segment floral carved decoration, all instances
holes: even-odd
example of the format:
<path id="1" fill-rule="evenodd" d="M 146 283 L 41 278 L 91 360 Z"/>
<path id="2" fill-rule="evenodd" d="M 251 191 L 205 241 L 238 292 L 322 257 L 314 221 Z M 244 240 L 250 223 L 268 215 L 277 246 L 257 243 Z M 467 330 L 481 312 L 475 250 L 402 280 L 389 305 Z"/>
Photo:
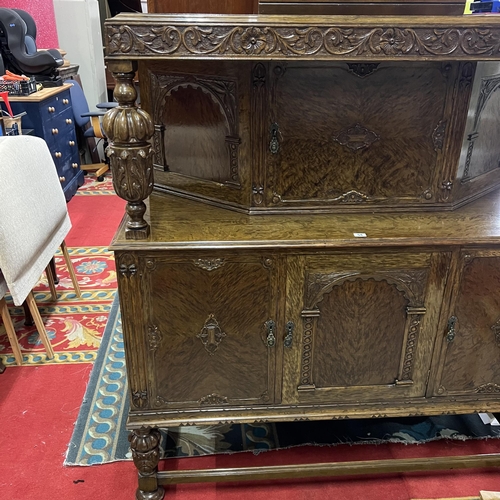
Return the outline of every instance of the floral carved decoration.
<path id="1" fill-rule="evenodd" d="M 373 56 L 378 58 L 410 56 L 414 57 L 443 56 L 491 56 L 500 52 L 500 28 L 472 28 L 452 27 L 448 28 L 370 27 L 340 27 L 314 26 L 310 27 L 266 26 L 171 26 L 146 24 L 134 26 L 107 24 L 106 31 L 108 56 L 123 55 L 153 56 L 158 55 L 221 55 L 228 54 L 252 58 L 269 55 L 292 56 L 322 55 L 327 58 L 331 56 Z"/>

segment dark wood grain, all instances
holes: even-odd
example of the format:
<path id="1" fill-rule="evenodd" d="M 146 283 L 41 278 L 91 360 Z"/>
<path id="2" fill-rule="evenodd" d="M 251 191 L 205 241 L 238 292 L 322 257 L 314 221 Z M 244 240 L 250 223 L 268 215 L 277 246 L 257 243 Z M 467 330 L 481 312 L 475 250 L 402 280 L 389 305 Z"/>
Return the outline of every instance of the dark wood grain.
<path id="1" fill-rule="evenodd" d="M 439 385 L 436 391 L 438 395 L 449 394 L 474 394 L 480 397 L 490 394 L 500 394 L 500 369 L 499 365 L 500 351 L 500 298 L 499 294 L 500 274 L 500 252 L 476 252 L 472 251 L 463 253 L 460 286 L 455 304 L 449 315 L 457 317 L 455 338 L 444 340 L 444 356 L 442 373 Z"/>
<path id="2" fill-rule="evenodd" d="M 465 2 L 395 2 L 380 0 L 371 2 L 355 1 L 350 0 L 334 2 L 329 1 L 307 2 L 300 2 L 288 1 L 282 2 L 278 1 L 259 1 L 259 13 L 264 14 L 316 15 L 381 15 L 388 16 L 403 15 L 454 16 L 461 15 L 464 11 Z"/>
<path id="3" fill-rule="evenodd" d="M 202 13 L 225 14 L 249 14 L 256 13 L 258 8 L 257 4 L 257 0 L 148 0 L 148 12 L 153 13 L 175 13 Z"/>
<path id="4" fill-rule="evenodd" d="M 265 322 L 272 320 L 276 322 L 276 310 L 273 300 L 273 256 L 240 257 L 236 258 L 220 257 L 216 254 L 211 257 L 170 262 L 152 257 L 148 258 L 151 301 L 149 305 L 151 314 L 148 324 L 151 329 L 157 328 L 159 340 L 150 345 L 148 356 L 155 382 L 152 388 L 156 407 L 205 406 L 227 404 L 269 403 L 274 401 L 274 375 L 275 352 L 281 341 L 276 338 L 276 346 L 267 347 Z M 220 339 L 204 344 L 200 334 L 210 335 L 210 331 L 202 332 L 210 317 L 215 325 Z M 204 398 L 216 394 L 212 401 Z"/>

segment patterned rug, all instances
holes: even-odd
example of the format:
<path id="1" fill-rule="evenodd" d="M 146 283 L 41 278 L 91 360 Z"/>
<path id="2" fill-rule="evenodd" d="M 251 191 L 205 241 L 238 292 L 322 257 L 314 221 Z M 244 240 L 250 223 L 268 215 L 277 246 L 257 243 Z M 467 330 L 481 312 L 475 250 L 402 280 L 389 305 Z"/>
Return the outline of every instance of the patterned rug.
<path id="1" fill-rule="evenodd" d="M 161 447 L 162 458 L 196 456 L 221 453 L 232 453 L 246 451 L 257 453 L 268 450 L 306 445 L 333 446 L 341 444 L 371 444 L 392 443 L 415 444 L 442 439 L 461 440 L 495 438 L 500 437 L 500 428 L 483 424 L 478 415 L 349 420 L 313 422 L 295 422 L 271 424 L 241 424 L 210 426 L 188 426 L 169 429 L 169 433 L 163 432 Z M 86 466 L 131 459 L 125 425 L 129 406 L 121 324 L 117 297 L 112 308 L 99 352 L 92 371 L 87 389 L 67 452 L 65 466 Z"/>
<path id="2" fill-rule="evenodd" d="M 91 362 L 95 360 L 108 317 L 116 292 L 116 274 L 113 253 L 105 247 L 68 248 L 82 293 L 82 298 L 76 297 L 64 260 L 60 252 L 56 256 L 56 265 L 59 281 L 56 287 L 58 294 L 58 302 L 53 302 L 45 275 L 34 289 L 35 298 L 55 353 L 54 359 L 47 359 L 44 347 L 41 343 L 35 326 L 26 327 L 23 307 L 14 306 L 8 294 L 6 298 L 19 341 L 23 355 L 23 365 L 36 365 Z M 3 324 L 0 324 L 0 357 L 5 365 L 15 365 L 15 360 Z"/>
<path id="3" fill-rule="evenodd" d="M 83 186 L 78 189 L 76 193 L 77 196 L 84 196 L 107 195 L 114 195 L 116 194 L 113 187 L 112 178 L 110 171 L 108 171 L 104 176 L 104 180 L 101 182 L 97 181 L 95 173 L 89 173 L 85 178 Z"/>

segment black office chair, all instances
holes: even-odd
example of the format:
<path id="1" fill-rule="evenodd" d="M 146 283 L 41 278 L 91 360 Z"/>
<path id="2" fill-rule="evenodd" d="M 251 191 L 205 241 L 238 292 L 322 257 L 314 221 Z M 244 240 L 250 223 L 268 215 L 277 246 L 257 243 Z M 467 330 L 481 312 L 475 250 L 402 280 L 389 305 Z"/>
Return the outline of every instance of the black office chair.
<path id="1" fill-rule="evenodd" d="M 28 12 L 18 9 L 0 8 L 0 56 L 3 61 L 4 68 L 18 74 L 24 74 L 28 76 L 34 76 L 36 80 L 48 85 L 62 83 L 55 70 L 63 64 L 63 56 L 55 49 L 37 51 L 36 42 L 36 24 Z"/>
<path id="2" fill-rule="evenodd" d="M 78 142 L 82 157 L 84 153 L 85 146 L 88 146 L 92 156 L 93 145 L 88 144 L 91 139 L 103 140 L 104 150 L 107 146 L 107 139 L 102 129 L 100 118 L 105 115 L 105 110 L 115 107 L 119 104 L 115 102 L 109 102 L 97 104 L 98 111 L 90 112 L 87 100 L 81 87 L 76 80 L 66 80 L 64 83 L 72 84 L 70 91 L 75 124 L 77 129 Z M 90 164 L 82 164 L 81 168 L 85 173 L 95 170 L 98 182 L 104 180 L 104 175 L 109 169 L 109 159 L 106 157 L 102 162 Z"/>

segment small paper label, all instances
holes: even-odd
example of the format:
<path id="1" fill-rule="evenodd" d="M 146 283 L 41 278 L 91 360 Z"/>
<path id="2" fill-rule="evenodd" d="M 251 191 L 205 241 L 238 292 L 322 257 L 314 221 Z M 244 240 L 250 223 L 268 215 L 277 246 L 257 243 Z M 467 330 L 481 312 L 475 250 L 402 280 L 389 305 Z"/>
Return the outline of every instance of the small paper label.
<path id="1" fill-rule="evenodd" d="M 354 237 L 359 238 L 365 238 L 367 237 L 366 233 L 353 233 Z"/>

